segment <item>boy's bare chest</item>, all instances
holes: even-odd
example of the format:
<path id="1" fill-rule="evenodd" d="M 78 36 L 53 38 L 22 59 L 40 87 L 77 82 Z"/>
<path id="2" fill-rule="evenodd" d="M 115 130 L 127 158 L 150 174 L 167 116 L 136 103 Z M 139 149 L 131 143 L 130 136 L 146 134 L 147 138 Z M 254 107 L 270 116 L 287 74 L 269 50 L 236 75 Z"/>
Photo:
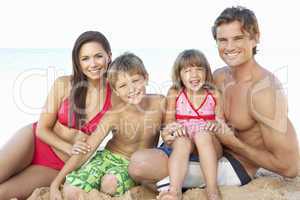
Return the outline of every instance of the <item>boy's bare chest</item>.
<path id="1" fill-rule="evenodd" d="M 162 117 L 162 113 L 158 112 L 148 112 L 146 111 L 138 114 L 134 113 L 127 113 L 126 115 L 122 115 L 122 117 L 120 117 L 119 126 L 118 126 L 116 131 L 118 134 L 118 136 L 128 140 L 135 141 L 137 141 L 151 138 L 155 136 L 158 132 L 160 128 L 161 124 Z"/>

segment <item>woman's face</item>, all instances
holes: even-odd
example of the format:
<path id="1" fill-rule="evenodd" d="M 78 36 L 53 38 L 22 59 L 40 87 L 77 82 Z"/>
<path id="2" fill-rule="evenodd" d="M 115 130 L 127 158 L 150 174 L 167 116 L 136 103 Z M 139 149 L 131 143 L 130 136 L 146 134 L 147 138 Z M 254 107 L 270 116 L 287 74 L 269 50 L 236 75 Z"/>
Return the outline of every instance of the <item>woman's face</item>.
<path id="1" fill-rule="evenodd" d="M 94 42 L 89 42 L 82 45 L 80 50 L 79 53 L 79 61 L 82 72 L 91 80 L 96 80 L 101 78 L 106 71 L 111 58 L 110 57 L 110 56 L 104 49 L 100 43 L 96 42 L 92 41 Z"/>

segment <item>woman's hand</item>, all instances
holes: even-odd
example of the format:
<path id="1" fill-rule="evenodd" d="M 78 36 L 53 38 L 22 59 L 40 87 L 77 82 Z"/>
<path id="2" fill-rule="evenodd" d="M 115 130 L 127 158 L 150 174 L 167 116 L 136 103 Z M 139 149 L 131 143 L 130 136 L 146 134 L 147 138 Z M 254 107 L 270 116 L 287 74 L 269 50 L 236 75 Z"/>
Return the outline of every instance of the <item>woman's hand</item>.
<path id="1" fill-rule="evenodd" d="M 50 200 L 63 200 L 61 193 L 59 190 L 59 185 L 58 185 L 54 182 L 53 182 L 50 187 Z"/>

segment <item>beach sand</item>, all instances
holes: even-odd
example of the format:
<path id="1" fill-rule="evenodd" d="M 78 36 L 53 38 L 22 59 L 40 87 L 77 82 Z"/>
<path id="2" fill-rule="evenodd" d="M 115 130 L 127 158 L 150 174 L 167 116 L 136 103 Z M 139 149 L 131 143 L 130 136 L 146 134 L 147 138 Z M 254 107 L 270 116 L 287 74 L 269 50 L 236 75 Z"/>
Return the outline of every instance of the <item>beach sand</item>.
<path id="1" fill-rule="evenodd" d="M 258 177 L 248 184 L 242 187 L 226 186 L 220 187 L 223 198 L 223 200 L 300 200 L 300 170 L 299 168 L 297 177 L 292 179 L 282 177 L 264 170 L 260 170 L 257 174 Z M 141 186 L 133 188 L 124 195 L 120 197 L 115 197 L 113 198 L 104 194 L 94 190 L 84 196 L 81 200 L 150 200 L 155 199 L 157 194 Z M 183 200 L 197 200 L 201 199 L 205 200 L 204 194 L 204 190 L 196 188 L 197 189 L 191 189 L 185 192 L 183 196 Z M 49 188 L 37 188 L 33 193 L 27 200 L 49 200 Z"/>

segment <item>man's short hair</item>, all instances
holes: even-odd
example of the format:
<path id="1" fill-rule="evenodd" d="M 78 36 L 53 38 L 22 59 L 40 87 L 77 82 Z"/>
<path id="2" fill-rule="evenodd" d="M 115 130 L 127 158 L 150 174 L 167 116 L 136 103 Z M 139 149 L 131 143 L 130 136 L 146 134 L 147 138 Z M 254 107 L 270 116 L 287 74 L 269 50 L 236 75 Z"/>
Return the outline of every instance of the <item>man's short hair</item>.
<path id="1" fill-rule="evenodd" d="M 242 31 L 245 31 L 249 33 L 251 38 L 255 37 L 256 34 L 259 34 L 259 29 L 257 19 L 253 11 L 251 11 L 251 10 L 241 6 L 236 6 L 238 7 L 233 7 L 227 8 L 218 16 L 212 28 L 212 33 L 215 40 L 217 39 L 217 37 L 216 32 L 218 27 L 223 24 L 227 24 L 235 21 L 239 21 L 241 23 Z M 253 49 L 253 55 L 257 54 L 257 50 L 255 46 Z"/>

